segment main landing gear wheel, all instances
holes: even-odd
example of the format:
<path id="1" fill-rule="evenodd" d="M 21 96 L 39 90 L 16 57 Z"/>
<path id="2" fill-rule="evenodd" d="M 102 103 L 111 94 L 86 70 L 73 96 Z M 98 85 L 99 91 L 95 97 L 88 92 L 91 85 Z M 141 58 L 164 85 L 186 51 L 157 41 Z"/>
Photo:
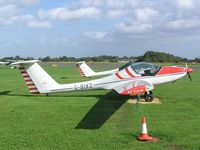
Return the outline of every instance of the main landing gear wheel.
<path id="1" fill-rule="evenodd" d="M 153 96 L 151 90 L 149 93 L 145 93 L 145 101 L 148 102 L 152 102 L 154 97 Z"/>

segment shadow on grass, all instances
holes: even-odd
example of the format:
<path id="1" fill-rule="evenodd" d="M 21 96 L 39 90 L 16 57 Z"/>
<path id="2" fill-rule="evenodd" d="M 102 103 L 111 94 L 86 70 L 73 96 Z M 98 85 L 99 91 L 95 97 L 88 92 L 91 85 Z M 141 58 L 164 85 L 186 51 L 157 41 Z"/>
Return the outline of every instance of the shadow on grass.
<path id="1" fill-rule="evenodd" d="M 131 97 L 129 96 L 122 96 L 115 92 L 116 91 L 112 91 L 107 94 L 99 97 L 99 101 L 90 109 L 84 117 L 78 124 L 75 128 L 78 129 L 97 129 L 101 127 L 118 109 Z"/>
<path id="2" fill-rule="evenodd" d="M 67 79 L 69 77 L 62 76 L 64 77 L 60 77 L 60 79 Z"/>
<path id="3" fill-rule="evenodd" d="M 49 94 L 48 96 L 44 94 L 21 94 L 9 93 L 12 91 L 7 91 L 3 92 L 0 92 L 0 95 L 4 95 L 13 97 L 12 96 L 16 97 L 14 96 L 27 97 L 48 97 L 46 98 L 51 97 L 55 98 L 64 97 L 96 97 L 98 98 L 102 96 L 103 95 L 98 94 L 100 95 L 94 94 L 86 94 L 84 95 L 80 93 L 76 94 L 72 94 L 64 95 L 60 94 L 62 95 L 57 94 L 59 95 L 55 94 L 56 95 L 52 94 Z"/>
<path id="4" fill-rule="evenodd" d="M 77 125 L 75 128 L 76 129 L 98 129 L 115 113 L 127 100 L 131 98 L 131 96 L 120 95 L 116 92 L 115 91 L 111 91 L 104 95 L 90 94 L 86 94 L 84 95 L 80 93 L 76 94 L 64 95 L 50 95 L 50 97 L 96 97 L 99 99 L 97 103 L 89 110 L 83 118 Z M 42 95 L 38 95 L 14 94 L 10 94 L 11 91 L 3 91 L 5 92 L 0 92 L 0 95 L 14 96 L 31 97 L 36 97 L 34 96 L 41 97 L 47 97 L 49 96 Z"/>
<path id="5" fill-rule="evenodd" d="M 7 95 L 12 91 L 2 91 L 1 93 L 0 91 L 0 95 Z"/>
<path id="6" fill-rule="evenodd" d="M 38 96 L 38 97 L 43 95 L 33 95 L 29 94 L 31 95 L 27 94 L 12 94 L 11 91 L 3 91 L 5 92 L 0 92 L 0 95 L 12 96 L 16 97 L 15 96 L 28 97 L 33 97 Z"/>

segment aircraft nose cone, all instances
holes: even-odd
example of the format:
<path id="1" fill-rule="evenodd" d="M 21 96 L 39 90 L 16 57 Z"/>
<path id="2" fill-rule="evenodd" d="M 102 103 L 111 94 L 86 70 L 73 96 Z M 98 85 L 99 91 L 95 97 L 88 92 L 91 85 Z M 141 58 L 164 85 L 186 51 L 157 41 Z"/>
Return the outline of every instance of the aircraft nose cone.
<path id="1" fill-rule="evenodd" d="M 186 68 L 186 72 L 189 73 L 193 72 L 193 69 L 191 68 Z"/>

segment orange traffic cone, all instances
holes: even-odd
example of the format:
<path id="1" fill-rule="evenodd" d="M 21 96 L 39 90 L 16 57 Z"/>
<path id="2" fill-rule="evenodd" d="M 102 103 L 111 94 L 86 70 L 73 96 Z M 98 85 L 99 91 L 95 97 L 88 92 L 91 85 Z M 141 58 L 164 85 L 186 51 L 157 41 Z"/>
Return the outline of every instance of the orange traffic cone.
<path id="1" fill-rule="evenodd" d="M 147 129 L 145 116 L 143 116 L 142 119 L 142 125 L 141 132 L 137 139 L 140 141 L 147 141 L 156 142 L 159 140 L 157 138 L 149 136 L 147 132 Z"/>

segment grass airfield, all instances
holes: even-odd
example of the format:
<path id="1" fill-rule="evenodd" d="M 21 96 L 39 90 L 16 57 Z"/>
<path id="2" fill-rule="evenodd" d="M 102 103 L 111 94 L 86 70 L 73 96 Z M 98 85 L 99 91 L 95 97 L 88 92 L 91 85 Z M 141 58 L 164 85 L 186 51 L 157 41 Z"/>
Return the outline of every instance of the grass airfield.
<path id="1" fill-rule="evenodd" d="M 191 75 L 193 79 L 191 83 L 187 76 L 179 80 L 174 84 L 168 84 L 156 86 L 154 90 L 154 95 L 160 98 L 161 104 L 147 105 L 141 105 L 137 106 L 126 102 L 131 97 L 125 96 L 121 96 L 109 90 L 102 90 L 84 91 L 53 94 L 49 97 L 42 95 L 35 96 L 30 94 L 18 70 L 9 68 L 4 66 L 0 66 L 0 148 L 3 149 L 93 149 L 130 149 L 143 150 L 147 149 L 160 150 L 160 149 L 173 150 L 196 150 L 200 149 L 200 108 L 200 70 L 196 65 L 194 71 Z M 54 79 L 60 83 L 67 83 L 88 80 L 84 78 L 81 78 L 75 68 L 74 64 L 62 64 L 57 67 L 52 67 L 48 64 L 42 64 L 44 68 Z M 140 132 L 142 114 L 146 116 L 147 120 L 148 133 L 160 139 L 159 143 L 146 143 L 137 141 L 136 138 Z M 120 64 L 93 64 L 92 67 L 97 71 L 105 70 L 114 68 Z"/>

